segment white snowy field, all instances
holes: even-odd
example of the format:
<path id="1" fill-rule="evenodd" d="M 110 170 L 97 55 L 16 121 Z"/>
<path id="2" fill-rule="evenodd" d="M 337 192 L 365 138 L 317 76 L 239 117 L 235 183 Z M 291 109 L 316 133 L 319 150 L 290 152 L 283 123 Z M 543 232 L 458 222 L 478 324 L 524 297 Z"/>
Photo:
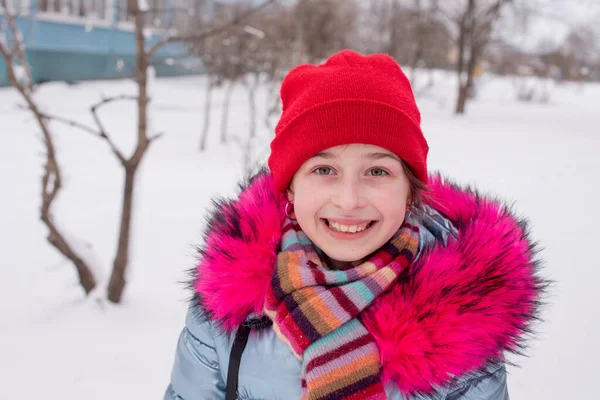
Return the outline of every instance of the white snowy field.
<path id="1" fill-rule="evenodd" d="M 160 399 L 168 383 L 176 341 L 183 324 L 189 293 L 184 290 L 185 271 L 195 264 L 193 245 L 199 243 L 207 204 L 211 196 L 234 193 L 236 181 L 243 175 L 241 151 L 235 145 L 221 146 L 218 142 L 222 92 L 216 93 L 208 153 L 197 152 L 203 116 L 204 82 L 202 77 L 160 79 L 153 82 L 152 131 L 166 133 L 148 152 L 138 180 L 129 282 L 123 304 L 116 307 L 95 297 L 84 298 L 73 269 L 45 240 L 46 230 L 38 217 L 43 148 L 35 122 L 26 112 L 16 108 L 22 102 L 11 88 L 0 89 L 0 368 L 0 399 Z M 479 98 L 469 105 L 467 116 L 453 116 L 454 77 L 439 73 L 435 88 L 418 100 L 423 116 L 423 127 L 431 148 L 430 167 L 463 182 L 473 183 L 516 204 L 517 212 L 530 217 L 533 236 L 542 243 L 546 275 L 556 280 L 537 340 L 531 343 L 530 358 L 513 358 L 522 368 L 509 368 L 511 400 L 550 399 L 598 399 L 597 377 L 600 354 L 599 292 L 600 264 L 598 255 L 600 212 L 598 206 L 600 163 L 600 85 L 566 85 L 553 88 L 550 104 L 518 103 L 510 80 L 485 76 L 479 89 Z M 64 189 L 53 215 L 68 232 L 85 243 L 96 258 L 98 271 L 106 279 L 114 254 L 118 228 L 122 173 L 119 166 L 104 143 L 88 134 L 54 123 L 58 144 L 58 154 L 64 174 Z M 88 82 L 73 87 L 55 83 L 42 86 L 37 96 L 48 112 L 92 124 L 88 108 L 102 96 L 136 92 L 131 81 Z M 101 111 L 108 130 L 124 149 L 132 149 L 136 122 L 132 103 L 111 104 Z M 247 94 L 239 87 L 233 97 L 229 132 L 243 138 L 248 128 Z M 270 133 L 259 118 L 261 144 L 257 148 L 265 159 Z"/>

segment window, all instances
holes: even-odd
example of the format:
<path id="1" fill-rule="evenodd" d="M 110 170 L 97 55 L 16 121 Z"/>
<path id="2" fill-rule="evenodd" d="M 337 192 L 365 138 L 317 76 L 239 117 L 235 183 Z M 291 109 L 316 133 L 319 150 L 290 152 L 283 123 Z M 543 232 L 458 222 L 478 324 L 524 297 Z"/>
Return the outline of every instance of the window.
<path id="1" fill-rule="evenodd" d="M 170 27 L 180 32 L 189 32 L 198 27 L 202 22 L 202 18 L 206 15 L 207 5 L 207 0 L 172 0 L 172 4 L 173 6 Z"/>
<path id="2" fill-rule="evenodd" d="M 129 2 L 133 0 L 118 0 L 119 7 L 118 12 L 118 20 L 122 22 L 133 21 L 133 17 L 131 13 L 130 12 Z"/>
<path id="3" fill-rule="evenodd" d="M 109 0 L 38 0 L 38 10 L 43 13 L 50 14 L 55 14 L 79 18 L 86 18 L 91 17 L 97 19 L 105 19 L 107 15 L 107 8 Z"/>
<path id="4" fill-rule="evenodd" d="M 106 17 L 107 13 L 107 0 L 94 0 L 89 2 L 91 3 L 88 7 L 89 13 L 99 19 L 103 19 Z"/>
<path id="5" fill-rule="evenodd" d="M 168 28 L 168 14 L 165 3 L 165 0 L 147 0 L 149 8 L 146 17 L 146 26 L 154 28 Z"/>
<path id="6" fill-rule="evenodd" d="M 169 2 L 174 0 L 144 0 L 148 7 L 147 11 L 145 13 L 146 27 L 152 29 L 164 29 L 168 28 L 169 22 L 169 16 L 171 12 L 169 5 Z M 118 16 L 118 20 L 121 24 L 122 27 L 132 26 L 129 23 L 133 22 L 133 16 L 130 10 L 130 2 L 135 0 L 119 0 Z"/>
<path id="7" fill-rule="evenodd" d="M 15 15 L 20 15 L 27 14 L 29 11 L 30 4 L 30 0 L 7 0 L 7 6 L 10 12 Z M 2 7 L 0 7 L 0 13 L 2 13 Z"/>

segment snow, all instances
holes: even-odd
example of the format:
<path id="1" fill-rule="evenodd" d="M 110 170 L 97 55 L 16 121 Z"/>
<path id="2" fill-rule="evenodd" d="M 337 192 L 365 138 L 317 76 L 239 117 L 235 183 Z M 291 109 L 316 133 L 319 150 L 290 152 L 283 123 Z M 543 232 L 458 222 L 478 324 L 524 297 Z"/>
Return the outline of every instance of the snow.
<path id="1" fill-rule="evenodd" d="M 138 0 L 138 7 L 140 11 L 145 12 L 149 10 L 149 5 L 147 1 L 148 0 Z"/>
<path id="2" fill-rule="evenodd" d="M 34 120 L 16 105 L 22 103 L 13 89 L 0 89 L 0 180 L 4 189 L 0 198 L 0 240 L 2 252 L 0 275 L 0 376 L 3 383 L 0 398 L 123 399 L 160 399 L 168 383 L 177 337 L 182 327 L 189 293 L 184 289 L 185 271 L 196 263 L 193 245 L 199 243 L 210 197 L 233 194 L 242 172 L 243 149 L 236 145 L 219 146 L 219 125 L 212 126 L 207 154 L 197 153 L 203 117 L 204 77 L 152 79 L 152 130 L 166 135 L 152 145 L 138 175 L 128 284 L 122 306 L 102 301 L 102 287 L 90 298 L 84 298 L 72 266 L 46 243 L 47 230 L 39 220 L 39 194 L 44 149 Z M 516 202 L 516 211 L 531 218 L 533 235 L 544 246 L 545 272 L 556 281 L 538 338 L 528 350 L 531 358 L 513 357 L 522 367 L 509 367 L 511 399 L 555 399 L 596 397 L 596 364 L 600 356 L 597 282 L 600 275 L 600 264 L 594 255 L 599 239 L 598 187 L 600 138 L 600 85 L 567 84 L 554 86 L 548 104 L 517 102 L 512 80 L 483 75 L 478 81 L 477 100 L 467 105 L 467 116 L 453 116 L 455 76 L 439 72 L 434 87 L 419 98 L 424 130 L 430 144 L 430 168 L 500 194 L 506 200 Z M 62 167 L 64 188 L 54 210 L 55 219 L 79 242 L 92 247 L 95 262 L 108 278 L 117 242 L 123 172 L 119 164 L 101 139 L 55 123 L 58 157 Z M 72 86 L 59 83 L 42 84 L 36 96 L 51 114 L 66 115 L 92 126 L 88 107 L 103 96 L 137 92 L 132 80 L 87 82 Z M 135 146 L 135 102 L 120 102 L 105 106 L 100 113 L 109 133 L 126 155 Z M 247 94 L 241 85 L 234 90 L 228 130 L 243 139 L 248 130 Z M 263 161 L 271 134 L 264 126 L 260 115 L 256 145 Z M 219 122 L 224 89 L 214 91 L 212 121 Z M 257 102 L 264 113 L 265 89 L 261 88 Z"/>
<path id="3" fill-rule="evenodd" d="M 507 26 L 502 37 L 507 42 L 525 51 L 540 51 L 545 46 L 547 51 L 558 47 L 569 33 L 582 27 L 589 28 L 597 26 L 600 15 L 600 2 L 593 0 L 527 0 L 517 4 L 516 13 L 521 13 L 526 9 L 534 11 L 529 13 L 526 28 L 518 26 L 518 21 L 511 29 Z"/>
<path id="4" fill-rule="evenodd" d="M 249 25 L 245 25 L 247 26 L 244 26 L 244 31 L 249 34 L 255 36 L 260 39 L 263 39 L 265 36 L 265 32 L 260 29 L 253 27 Z"/>
<path id="5" fill-rule="evenodd" d="M 143 32 L 144 37 L 146 40 L 150 40 L 151 39 L 153 35 L 153 31 L 151 28 L 147 27 L 145 27 L 142 32 Z"/>
<path id="6" fill-rule="evenodd" d="M 26 68 L 20 64 L 16 63 L 13 63 L 13 70 L 16 78 L 18 82 L 22 83 L 26 83 L 28 82 L 28 78 Z"/>

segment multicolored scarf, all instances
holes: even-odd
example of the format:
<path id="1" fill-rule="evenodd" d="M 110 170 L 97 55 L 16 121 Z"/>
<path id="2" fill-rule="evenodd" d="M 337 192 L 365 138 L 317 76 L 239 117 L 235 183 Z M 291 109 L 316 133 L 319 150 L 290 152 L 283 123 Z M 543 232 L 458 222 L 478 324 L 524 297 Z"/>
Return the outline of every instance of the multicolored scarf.
<path id="1" fill-rule="evenodd" d="M 365 399 L 376 400 L 387 399 L 379 373 L 380 367 L 379 352 L 373 337 L 363 325 L 358 317 L 378 296 L 386 291 L 415 258 L 419 245 L 419 231 L 417 225 L 406 221 L 392 239 L 366 261 L 356 267 L 351 264 L 343 270 L 329 270 L 314 246 L 295 221 L 287 219 L 283 226 L 282 248 L 277 257 L 276 268 L 265 304 L 265 312 L 273 321 L 273 327 L 279 338 L 289 346 L 302 363 L 302 400 Z"/>

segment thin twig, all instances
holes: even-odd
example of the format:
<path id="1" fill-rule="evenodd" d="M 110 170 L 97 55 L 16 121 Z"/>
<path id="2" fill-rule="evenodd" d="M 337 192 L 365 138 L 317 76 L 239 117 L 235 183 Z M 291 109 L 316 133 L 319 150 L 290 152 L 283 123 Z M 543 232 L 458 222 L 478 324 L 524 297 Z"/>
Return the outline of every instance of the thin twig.
<path id="1" fill-rule="evenodd" d="M 209 37 L 220 33 L 234 26 L 239 24 L 248 17 L 257 12 L 276 2 L 276 0 L 267 0 L 257 6 L 252 8 L 237 16 L 230 21 L 200 34 L 176 35 L 167 35 L 160 41 L 151 47 L 147 54 L 149 59 L 152 58 L 161 47 L 169 43 L 185 41 L 202 41 Z"/>
<path id="2" fill-rule="evenodd" d="M 50 121 L 55 121 L 71 127 L 74 127 L 98 137 L 102 138 L 101 133 L 93 128 L 86 125 L 77 121 L 57 116 L 44 113 L 40 113 L 41 117 Z"/>
<path id="3" fill-rule="evenodd" d="M 92 111 L 98 129 L 96 129 L 80 122 L 62 117 L 38 111 L 39 117 L 49 121 L 55 121 L 71 127 L 73 127 L 97 137 L 106 141 L 115 155 L 121 162 L 125 162 L 126 160 L 122 153 L 118 149 L 110 137 L 106 133 L 103 128 L 95 111 Z M 26 107 L 20 106 L 21 109 L 30 110 Z"/>
<path id="4" fill-rule="evenodd" d="M 112 102 L 120 101 L 125 100 L 137 100 L 137 96 L 123 94 L 125 95 L 121 95 L 103 98 L 102 100 L 92 106 L 90 109 L 97 127 L 98 127 L 99 131 L 99 136 L 107 141 L 112 151 L 122 164 L 126 164 L 127 160 L 123 154 L 117 147 L 108 134 L 98 114 L 98 110 L 103 106 Z"/>
<path id="5" fill-rule="evenodd" d="M 95 109 L 92 109 L 92 112 L 94 119 L 100 130 L 100 137 L 105 140 L 108 144 L 112 151 L 122 164 L 124 164 L 128 161 L 117 147 L 108 134 L 104 130 L 103 125 L 102 125 Z"/>
<path id="6" fill-rule="evenodd" d="M 164 132 L 159 132 L 149 137 L 148 141 L 151 142 L 160 138 L 164 135 Z"/>
<path id="7" fill-rule="evenodd" d="M 128 100 L 137 100 L 138 97 L 136 95 L 132 95 L 122 94 L 122 95 L 106 97 L 103 97 L 101 101 L 93 105 L 95 106 L 92 107 L 98 108 L 106 104 L 117 101 Z"/>

